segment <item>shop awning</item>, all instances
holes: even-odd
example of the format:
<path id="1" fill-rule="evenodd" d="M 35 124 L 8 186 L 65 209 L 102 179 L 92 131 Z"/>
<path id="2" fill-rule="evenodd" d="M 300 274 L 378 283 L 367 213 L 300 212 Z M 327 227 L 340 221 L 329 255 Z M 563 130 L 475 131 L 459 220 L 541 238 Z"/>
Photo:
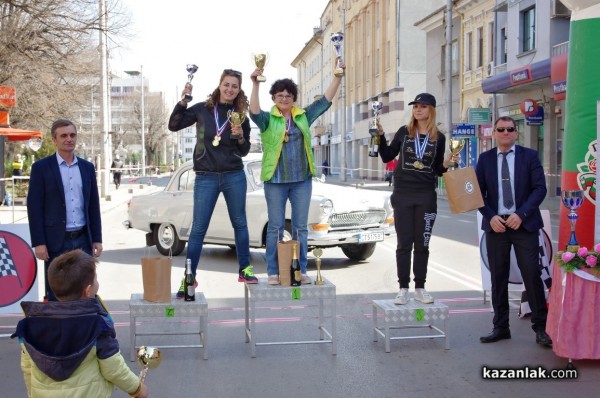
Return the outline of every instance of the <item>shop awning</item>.
<path id="1" fill-rule="evenodd" d="M 8 127 L 0 127 L 0 136 L 6 136 L 8 141 L 26 141 L 32 138 L 36 138 L 43 139 L 43 134 L 39 131 L 25 130 L 12 128 Z"/>

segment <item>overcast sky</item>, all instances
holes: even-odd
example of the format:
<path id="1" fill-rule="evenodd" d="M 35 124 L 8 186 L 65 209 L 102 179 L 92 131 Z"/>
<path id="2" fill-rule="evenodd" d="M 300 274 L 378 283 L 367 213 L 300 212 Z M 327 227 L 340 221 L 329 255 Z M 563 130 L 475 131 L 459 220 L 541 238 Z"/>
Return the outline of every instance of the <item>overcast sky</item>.
<path id="1" fill-rule="evenodd" d="M 151 91 L 165 91 L 167 103 L 175 103 L 187 79 L 186 64 L 193 63 L 199 67 L 192 82 L 194 86 L 194 102 L 204 100 L 217 86 L 222 70 L 228 68 L 239 70 L 243 73 L 242 87 L 249 97 L 251 88 L 249 75 L 254 69 L 251 59 L 251 53 L 268 52 L 270 57 L 264 73 L 268 80 L 261 89 L 261 108 L 267 110 L 273 104 L 269 96 L 265 94 L 276 79 L 287 77 L 296 80 L 296 70 L 289 65 L 303 48 L 305 43 L 312 37 L 313 28 L 319 25 L 320 18 L 329 0 L 305 0 L 301 2 L 285 0 L 266 0 L 254 1 L 244 0 L 210 1 L 170 0 L 160 4 L 143 0 L 121 0 L 122 4 L 131 11 L 132 21 L 131 29 L 136 37 L 127 43 L 127 47 L 112 51 L 111 68 L 114 74 L 126 77 L 121 71 L 128 70 L 139 70 L 142 64 L 145 78 L 149 79 Z"/>

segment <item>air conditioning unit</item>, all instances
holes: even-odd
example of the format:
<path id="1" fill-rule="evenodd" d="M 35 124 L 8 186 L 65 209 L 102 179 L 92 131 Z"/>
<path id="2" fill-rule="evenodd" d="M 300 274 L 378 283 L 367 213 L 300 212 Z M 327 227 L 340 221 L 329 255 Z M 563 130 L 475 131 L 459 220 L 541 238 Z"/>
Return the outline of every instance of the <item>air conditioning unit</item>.
<path id="1" fill-rule="evenodd" d="M 493 62 L 489 62 L 487 65 L 487 76 L 493 76 L 494 72 L 494 64 Z"/>
<path id="2" fill-rule="evenodd" d="M 552 18 L 570 18 L 571 14 L 571 10 L 567 7 L 559 0 L 553 0 L 552 3 Z"/>

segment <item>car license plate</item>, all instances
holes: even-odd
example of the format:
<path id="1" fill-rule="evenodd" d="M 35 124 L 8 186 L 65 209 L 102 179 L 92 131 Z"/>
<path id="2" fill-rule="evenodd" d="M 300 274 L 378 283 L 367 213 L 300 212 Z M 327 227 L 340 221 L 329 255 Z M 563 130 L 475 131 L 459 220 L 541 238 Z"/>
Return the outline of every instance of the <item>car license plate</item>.
<path id="1" fill-rule="evenodd" d="M 383 232 L 361 232 L 358 239 L 359 243 L 368 242 L 375 242 L 382 241 L 384 240 L 384 236 Z"/>

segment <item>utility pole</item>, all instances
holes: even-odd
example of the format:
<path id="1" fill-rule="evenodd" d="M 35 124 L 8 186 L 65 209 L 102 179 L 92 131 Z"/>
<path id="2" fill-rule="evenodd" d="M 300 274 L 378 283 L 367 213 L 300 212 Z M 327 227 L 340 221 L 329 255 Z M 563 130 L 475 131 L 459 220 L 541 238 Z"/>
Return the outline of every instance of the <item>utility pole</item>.
<path id="1" fill-rule="evenodd" d="M 446 15 L 446 42 L 445 65 L 446 95 L 446 126 L 448 133 L 448 138 L 450 138 L 453 130 L 452 117 L 452 6 L 453 0 L 447 0 Z"/>
<path id="2" fill-rule="evenodd" d="M 346 80 L 344 76 L 342 79 L 340 90 L 341 104 L 340 116 L 341 120 L 340 126 L 341 130 L 340 166 L 341 174 L 341 181 L 346 182 L 346 127 Z M 343 37 L 345 38 L 345 6 L 343 3 L 340 7 L 340 11 L 342 30 Z M 342 45 L 341 51 L 342 60 L 346 60 L 345 53 L 345 45 Z"/>
<path id="3" fill-rule="evenodd" d="M 106 32 L 107 30 L 107 10 L 105 0 L 99 0 L 99 8 L 100 28 L 99 35 L 101 67 L 101 75 L 102 111 L 103 118 L 102 139 L 102 153 L 101 174 L 101 197 L 105 197 L 108 193 L 109 181 L 108 182 L 110 164 L 109 132 L 110 128 L 109 115 L 109 105 L 108 101 L 109 97 L 108 82 L 108 65 Z"/>

